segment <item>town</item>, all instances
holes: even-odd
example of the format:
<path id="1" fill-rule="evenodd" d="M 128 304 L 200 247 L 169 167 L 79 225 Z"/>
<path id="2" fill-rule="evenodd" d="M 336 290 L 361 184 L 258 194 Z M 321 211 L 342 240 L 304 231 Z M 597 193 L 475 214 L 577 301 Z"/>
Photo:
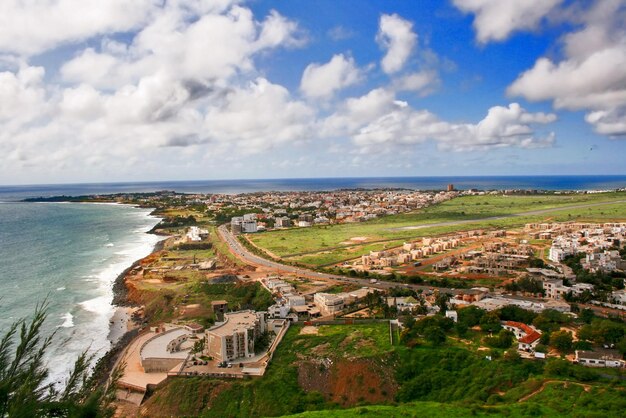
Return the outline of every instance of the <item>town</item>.
<path id="1" fill-rule="evenodd" d="M 142 330 L 121 357 L 127 366 L 117 384 L 119 401 L 141 406 L 151 385 L 160 385 L 167 380 L 202 376 L 215 379 L 263 378 L 289 330 L 295 326 L 300 335 L 316 335 L 323 326 L 354 327 L 362 321 L 382 321 L 388 328 L 392 343 L 409 342 L 420 335 L 434 344 L 456 328 L 461 338 L 467 338 L 469 328 L 489 359 L 500 346 L 525 361 L 544 361 L 563 358 L 575 365 L 621 369 L 625 367 L 623 330 L 613 334 L 595 333 L 588 318 L 595 318 L 592 326 L 611 328 L 612 320 L 626 318 L 625 271 L 626 222 L 529 222 L 518 227 L 470 229 L 407 240 L 401 246 L 378 249 L 318 271 L 264 259 L 252 253 L 246 236 L 271 229 L 306 228 L 321 224 L 318 219 L 330 214 L 328 203 L 337 201 L 337 196 L 354 196 L 352 210 L 341 209 L 355 219 L 372 214 L 383 217 L 387 212 L 365 212 L 364 207 L 401 211 L 440 203 L 460 196 L 453 191 L 424 194 L 424 200 L 412 199 L 422 194 L 393 191 L 360 192 L 314 193 L 293 193 L 293 202 L 268 210 L 257 206 L 259 200 L 268 203 L 268 194 L 231 198 L 246 205 L 217 229 L 212 205 L 224 199 L 213 196 L 181 201 L 164 192 L 141 203 L 168 200 L 162 213 L 177 213 L 175 217 L 165 215 L 156 232 L 168 235 L 162 249 L 143 261 L 126 275 L 125 283 L 137 300 L 158 291 L 159 309 L 149 303 L 133 309 L 133 317 Z M 311 215 L 283 210 L 306 207 L 302 195 L 315 199 Z M 431 335 L 415 325 L 427 321 L 444 334 Z M 334 211 L 333 223 L 350 222 Z M 404 206 L 373 203 L 402 201 Z M 363 204 L 363 195 L 371 198 L 370 205 Z M 193 209 L 205 203 L 203 213 Z M 472 191 L 466 196 L 486 196 Z"/>

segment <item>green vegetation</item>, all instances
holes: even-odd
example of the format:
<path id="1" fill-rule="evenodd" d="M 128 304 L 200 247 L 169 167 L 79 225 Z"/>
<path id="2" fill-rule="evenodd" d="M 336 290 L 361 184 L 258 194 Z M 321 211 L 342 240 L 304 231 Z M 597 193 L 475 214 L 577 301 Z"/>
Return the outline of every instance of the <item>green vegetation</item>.
<path id="1" fill-rule="evenodd" d="M 337 361 L 348 358 L 352 361 L 365 358 L 383 361 L 393 349 L 389 340 L 389 325 L 385 322 L 363 324 L 320 326 L 318 334 L 306 335 L 300 334 L 301 326 L 292 326 L 282 340 L 264 376 L 260 379 L 226 382 L 215 380 L 196 378 L 190 379 L 171 379 L 145 403 L 148 414 L 152 412 L 171 415 L 199 415 L 207 417 L 231 417 L 276 416 L 310 410 L 336 408 L 336 404 L 329 402 L 318 391 L 304 391 L 298 380 L 299 365 L 308 359 L 331 357 Z"/>
<path id="2" fill-rule="evenodd" d="M 251 309 L 261 311 L 265 310 L 275 302 L 270 294 L 259 282 L 247 283 L 239 283 L 235 284 L 229 283 L 225 284 L 206 282 L 196 283 L 192 292 L 195 294 L 205 295 L 209 300 L 226 300 L 229 304 L 229 308 L 232 310 Z"/>
<path id="3" fill-rule="evenodd" d="M 93 378 L 89 378 L 89 368 L 93 358 L 85 352 L 78 357 L 62 391 L 58 390 L 52 383 L 45 383 L 49 374 L 44 358 L 52 342 L 53 334 L 47 337 L 42 336 L 42 328 L 47 316 L 46 311 L 47 303 L 36 306 L 33 317 L 28 321 L 23 319 L 13 323 L 0 341 L 0 417 L 111 417 L 113 412 L 108 406 L 113 394 L 111 390 L 105 391 Z M 120 373 L 114 372 L 115 377 Z"/>
<path id="4" fill-rule="evenodd" d="M 262 311 L 274 303 L 272 295 L 257 282 L 251 283 L 215 283 L 201 278 L 190 282 L 184 282 L 166 289 L 161 288 L 149 293 L 146 297 L 145 314 L 146 320 L 153 323 L 170 320 L 178 315 L 175 309 L 183 305 L 196 305 L 200 307 L 194 315 L 185 315 L 185 319 L 193 319 L 205 325 L 214 324 L 215 318 L 210 310 L 210 302 L 216 300 L 227 300 L 230 310 L 251 309 Z"/>
<path id="5" fill-rule="evenodd" d="M 480 345 L 490 338 L 486 333 L 465 329 L 465 338 L 459 335 L 459 325 L 470 327 L 479 324 L 486 314 L 478 308 L 466 308 L 459 311 L 459 324 L 440 316 L 407 322 L 399 344 L 392 344 L 389 339 L 389 326 L 386 322 L 359 323 L 352 325 L 322 325 L 315 334 L 301 334 L 301 326 L 291 326 L 262 379 L 223 381 L 199 378 L 171 380 L 145 404 L 146 412 L 156 411 L 169 415 L 227 416 L 231 417 L 268 416 L 300 413 L 299 417 L 406 416 L 506 416 L 605 417 L 620 416 L 626 406 L 622 371 L 588 368 L 558 359 L 543 361 L 521 359 L 515 349 L 505 350 L 513 341 L 507 330 L 495 335 L 496 348 L 486 351 Z M 495 313 L 501 318 L 526 319 L 541 318 L 544 324 L 562 319 L 552 313 L 542 316 L 517 308 L 506 308 Z M 358 390 L 366 394 L 386 393 L 385 397 L 373 401 L 362 395 L 347 402 L 349 394 Z M 341 370 L 347 374 L 348 386 L 340 386 Z M 390 383 L 398 389 L 389 394 L 382 387 Z M 323 380 L 329 385 L 328 390 L 317 389 Z M 331 363 L 315 362 L 325 358 L 332 359 Z M 346 406 L 355 406 L 351 409 L 339 409 Z"/>
<path id="6" fill-rule="evenodd" d="M 455 199 L 411 213 L 385 217 L 362 223 L 330 225 L 274 231 L 248 236 L 256 245 L 291 261 L 312 266 L 328 265 L 359 256 L 370 251 L 400 245 L 403 240 L 409 240 L 424 236 L 430 236 L 464 230 L 487 228 L 507 228 L 521 226 L 526 223 L 540 221 L 548 218 L 555 221 L 566 221 L 576 219 L 587 219 L 610 220 L 623 219 L 626 212 L 626 203 L 617 203 L 581 208 L 570 208 L 563 211 L 563 207 L 615 201 L 626 199 L 626 193 L 607 193 L 592 195 L 547 195 L 525 196 L 466 196 Z M 498 219 L 480 220 L 486 218 L 506 216 L 537 210 L 546 210 L 550 212 L 533 215 L 519 216 Z M 355 237 L 366 237 L 368 241 L 361 243 L 349 240 Z M 421 229 L 397 229 L 408 226 L 419 226 Z M 467 223 L 451 224 L 458 221 Z"/>

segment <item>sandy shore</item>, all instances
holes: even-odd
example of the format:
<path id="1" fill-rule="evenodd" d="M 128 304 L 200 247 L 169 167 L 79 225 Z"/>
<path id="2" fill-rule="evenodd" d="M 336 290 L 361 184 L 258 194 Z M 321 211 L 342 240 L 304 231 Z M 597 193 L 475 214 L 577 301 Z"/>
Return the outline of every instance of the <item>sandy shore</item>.
<path id="1" fill-rule="evenodd" d="M 131 307 L 117 307 L 113 316 L 110 321 L 109 333 L 107 338 L 111 342 L 112 346 L 116 345 L 126 333 L 137 327 L 137 326 L 132 319 L 132 314 L 139 308 Z"/>

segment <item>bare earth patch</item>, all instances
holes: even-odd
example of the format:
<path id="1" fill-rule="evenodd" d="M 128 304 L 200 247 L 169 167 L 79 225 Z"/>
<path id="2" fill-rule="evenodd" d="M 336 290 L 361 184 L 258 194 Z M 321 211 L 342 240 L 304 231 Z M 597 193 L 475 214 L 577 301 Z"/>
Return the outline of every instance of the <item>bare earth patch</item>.
<path id="1" fill-rule="evenodd" d="M 379 360 L 368 359 L 348 360 L 335 359 L 331 364 L 326 360 L 312 360 L 301 363 L 298 369 L 298 382 L 305 391 L 318 391 L 324 395 L 327 400 L 337 403 L 345 407 L 355 405 L 363 402 L 372 403 L 379 403 L 393 400 L 398 389 L 398 385 L 393 374 L 393 369 Z"/>
<path id="2" fill-rule="evenodd" d="M 299 335 L 316 335 L 320 332 L 319 331 L 318 327 L 312 326 L 305 326 L 300 330 Z"/>

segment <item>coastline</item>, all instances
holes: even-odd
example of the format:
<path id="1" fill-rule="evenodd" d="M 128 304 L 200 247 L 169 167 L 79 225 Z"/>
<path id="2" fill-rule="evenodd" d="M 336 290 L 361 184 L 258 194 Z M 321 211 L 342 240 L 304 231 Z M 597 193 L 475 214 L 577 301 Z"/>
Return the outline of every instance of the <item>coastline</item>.
<path id="1" fill-rule="evenodd" d="M 126 285 L 126 278 L 129 272 L 139 265 L 143 259 L 152 255 L 157 252 L 162 250 L 169 235 L 159 233 L 154 231 L 157 225 L 145 233 L 150 234 L 156 234 L 164 238 L 156 242 L 151 252 L 144 257 L 135 261 L 117 276 L 112 285 L 113 297 L 111 304 L 115 310 L 109 322 L 109 331 L 107 337 L 111 344 L 109 350 L 98 360 L 94 366 L 91 378 L 98 385 L 104 385 L 108 384 L 112 373 L 118 362 L 120 356 L 128 346 L 141 331 L 141 325 L 135 322 L 133 315 L 139 308 L 137 304 L 131 301 L 128 296 L 128 289 Z M 155 216 L 153 211 L 149 216 Z"/>

